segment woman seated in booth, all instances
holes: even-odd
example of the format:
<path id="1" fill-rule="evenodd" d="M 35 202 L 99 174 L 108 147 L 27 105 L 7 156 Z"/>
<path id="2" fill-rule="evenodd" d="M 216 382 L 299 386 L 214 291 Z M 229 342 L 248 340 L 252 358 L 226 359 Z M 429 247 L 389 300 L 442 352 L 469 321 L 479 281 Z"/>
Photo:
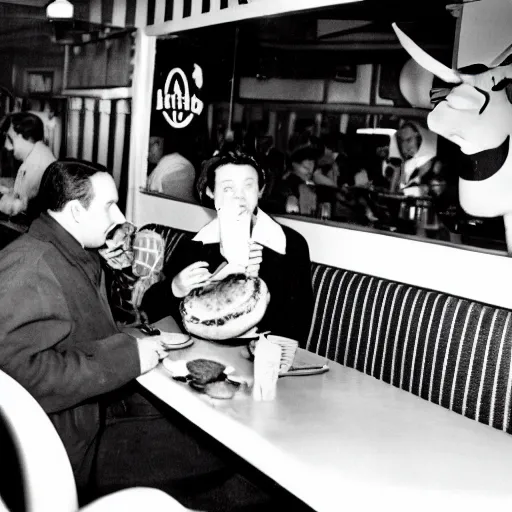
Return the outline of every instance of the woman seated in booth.
<path id="1" fill-rule="evenodd" d="M 210 160 L 203 170 L 205 174 L 205 196 L 211 200 L 217 212 L 230 204 L 242 215 L 250 215 L 250 248 L 249 263 L 245 270 L 248 275 L 258 275 L 266 284 L 270 293 L 270 301 L 258 328 L 260 332 L 267 331 L 295 339 L 303 344 L 307 341 L 313 312 L 313 295 L 311 279 L 311 265 L 308 246 L 304 237 L 289 227 L 279 224 L 257 206 L 266 182 L 266 172 L 253 157 L 239 149 L 226 148 Z M 151 322 L 171 314 L 180 322 L 177 304 L 193 290 L 207 284 L 217 268 L 226 261 L 225 251 L 221 242 L 219 216 L 207 224 L 190 240 L 182 240 L 163 269 L 165 279 L 151 286 L 145 293 L 140 307 L 148 316 Z"/>

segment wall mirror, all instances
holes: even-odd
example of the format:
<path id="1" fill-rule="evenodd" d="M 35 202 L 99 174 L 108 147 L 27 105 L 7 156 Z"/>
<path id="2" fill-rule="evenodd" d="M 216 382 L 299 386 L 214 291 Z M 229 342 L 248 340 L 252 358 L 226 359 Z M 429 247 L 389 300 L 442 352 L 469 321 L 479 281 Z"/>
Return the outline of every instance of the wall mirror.
<path id="1" fill-rule="evenodd" d="M 432 75 L 418 67 L 403 50 L 390 27 L 393 20 L 430 54 L 451 67 L 457 21 L 440 1 L 420 8 L 400 1 L 380 8 L 377 1 L 370 10 L 365 2 L 286 15 L 263 18 L 176 33 L 157 38 L 148 155 L 147 192 L 210 206 L 201 191 L 201 168 L 223 144 L 242 145 L 261 160 L 270 174 L 261 207 L 273 214 L 293 215 L 305 221 L 318 220 L 412 236 L 427 241 L 437 241 L 505 251 L 502 219 L 481 219 L 468 216 L 458 206 L 456 167 L 468 164 L 457 147 L 429 131 L 426 124 Z"/>

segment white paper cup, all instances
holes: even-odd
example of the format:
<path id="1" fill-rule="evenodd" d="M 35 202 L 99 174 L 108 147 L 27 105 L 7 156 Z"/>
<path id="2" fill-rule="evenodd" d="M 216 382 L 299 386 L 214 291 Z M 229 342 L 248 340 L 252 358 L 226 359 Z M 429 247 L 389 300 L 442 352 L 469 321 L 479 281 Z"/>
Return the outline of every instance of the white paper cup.
<path id="1" fill-rule="evenodd" d="M 298 341 L 293 339 L 277 335 L 270 334 L 266 337 L 269 341 L 280 346 L 281 348 L 281 352 L 280 373 L 284 373 L 288 371 L 292 365 L 298 346 Z"/>

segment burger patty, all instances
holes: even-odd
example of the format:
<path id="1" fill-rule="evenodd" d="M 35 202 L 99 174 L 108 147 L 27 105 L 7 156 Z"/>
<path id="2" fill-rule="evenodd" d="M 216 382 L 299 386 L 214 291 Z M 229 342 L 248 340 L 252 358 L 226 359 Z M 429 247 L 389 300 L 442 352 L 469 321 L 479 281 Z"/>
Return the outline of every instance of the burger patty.
<path id="1" fill-rule="evenodd" d="M 204 359 L 195 359 L 186 363 L 190 376 L 197 384 L 204 385 L 210 382 L 216 381 L 220 378 L 226 367 L 225 365 L 212 360 Z"/>

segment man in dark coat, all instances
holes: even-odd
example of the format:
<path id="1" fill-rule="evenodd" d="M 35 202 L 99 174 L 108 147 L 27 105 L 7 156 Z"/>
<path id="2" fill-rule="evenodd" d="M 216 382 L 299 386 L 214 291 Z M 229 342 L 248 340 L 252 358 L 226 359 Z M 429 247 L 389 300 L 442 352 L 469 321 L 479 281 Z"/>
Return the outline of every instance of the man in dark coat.
<path id="1" fill-rule="evenodd" d="M 236 472 L 236 466 L 193 425 L 167 410 L 162 411 L 143 395 L 134 379 L 155 367 L 167 353 L 159 337 L 137 339 L 120 331 L 114 321 L 107 301 L 97 248 L 103 247 L 110 229 L 126 220 L 117 207 L 117 191 L 113 180 L 103 167 L 80 161 L 59 161 L 50 165 L 43 178 L 39 203 L 45 211 L 32 224 L 29 231 L 0 252 L 0 368 L 21 383 L 38 401 L 48 414 L 64 443 L 74 471 L 80 501 L 85 504 L 92 499 L 127 487 L 150 486 L 166 491 L 187 506 L 207 510 L 239 510 L 269 497 Z M 108 249 L 101 252 L 108 257 Z"/>
<path id="2" fill-rule="evenodd" d="M 117 191 L 113 179 L 102 167 L 79 161 L 64 161 L 51 164 L 45 174 L 41 188 L 41 204 L 45 210 L 33 223 L 28 232 L 0 251 L 0 369 L 13 377 L 33 395 L 48 414 L 63 441 L 72 465 L 79 493 L 88 485 L 100 431 L 100 396 L 120 388 L 141 374 L 155 367 L 166 352 L 159 341 L 148 339 L 139 340 L 119 331 L 113 318 L 106 297 L 99 257 L 95 249 L 103 245 L 111 227 L 126 220 L 117 206 Z"/>

